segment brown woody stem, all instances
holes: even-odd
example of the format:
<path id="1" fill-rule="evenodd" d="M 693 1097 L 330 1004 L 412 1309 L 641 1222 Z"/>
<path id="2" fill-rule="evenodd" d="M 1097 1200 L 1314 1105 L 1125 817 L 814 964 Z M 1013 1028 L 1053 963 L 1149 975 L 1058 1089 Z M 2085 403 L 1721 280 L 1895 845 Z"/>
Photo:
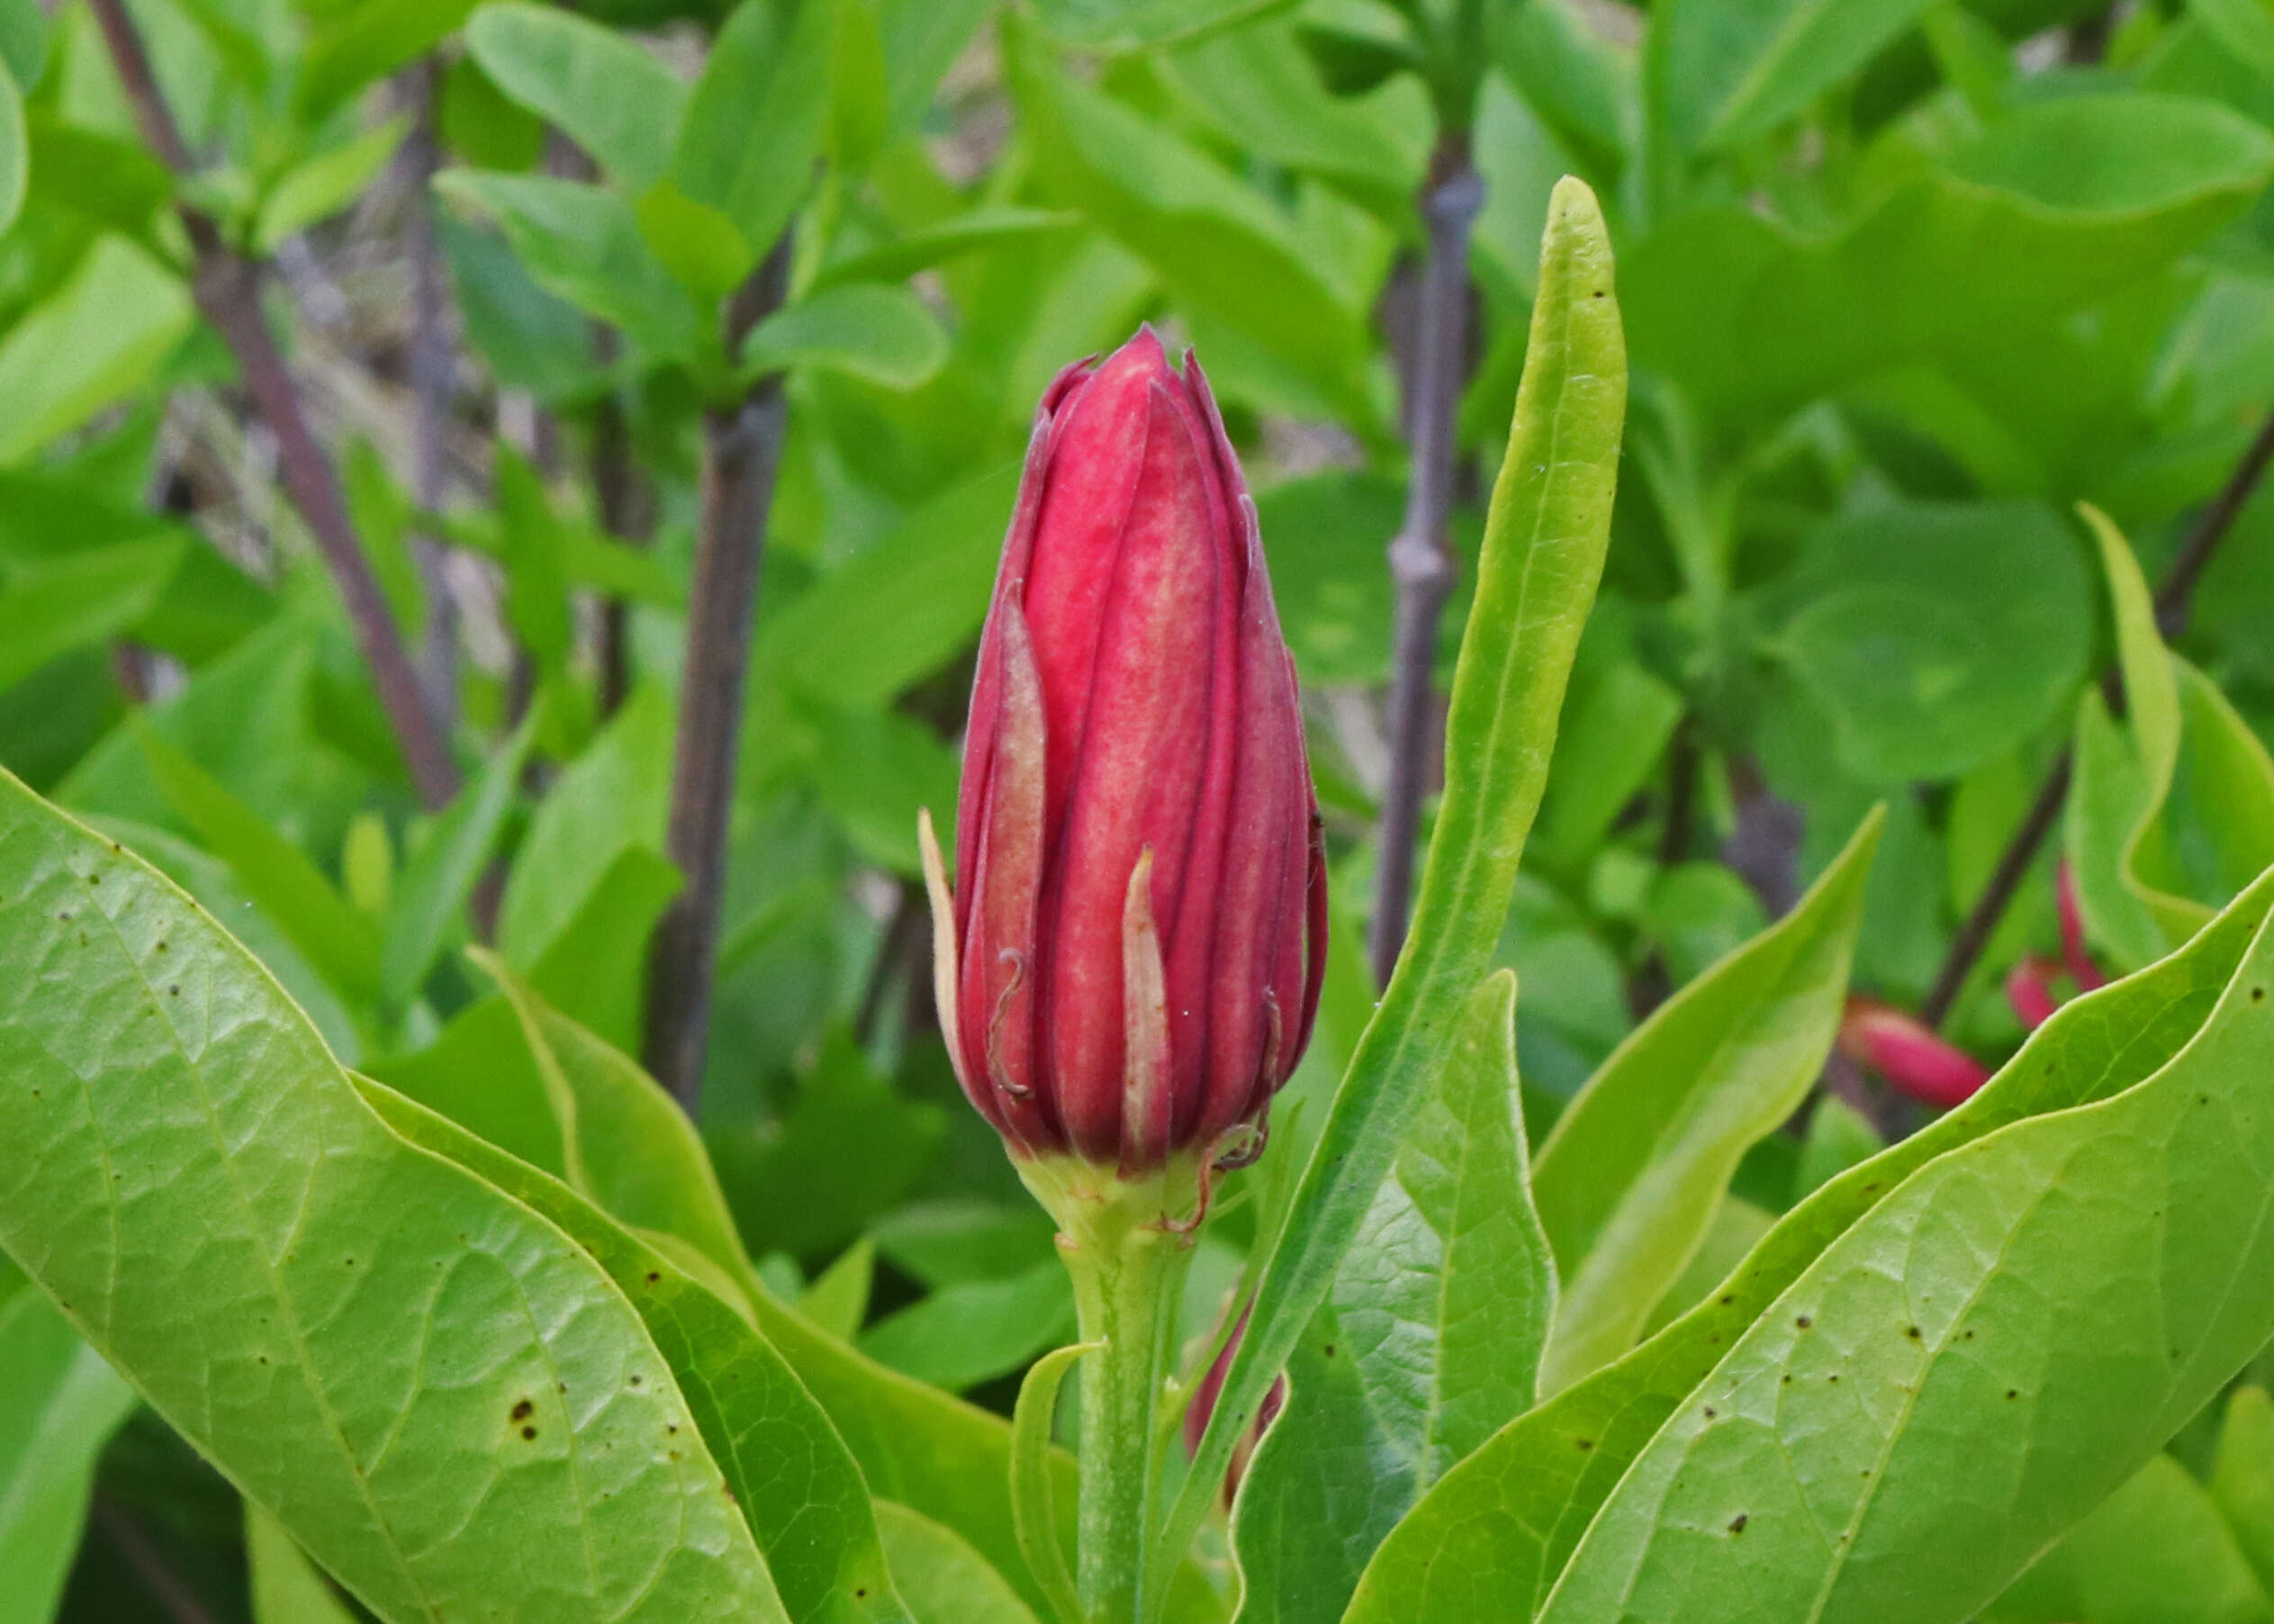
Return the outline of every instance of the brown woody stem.
<path id="1" fill-rule="evenodd" d="M 1456 567 L 1448 536 L 1456 469 L 1458 408 L 1466 382 L 1470 286 L 1467 259 L 1471 229 L 1483 203 L 1483 184 L 1469 161 L 1466 137 L 1441 137 L 1421 203 L 1428 233 L 1408 413 L 1412 466 L 1405 515 L 1387 554 L 1396 593 L 1388 717 L 1389 767 L 1378 826 L 1376 898 L 1369 929 L 1369 957 L 1377 985 L 1385 985 L 1405 939 L 1413 874 L 1415 833 L 1431 775 L 1436 713 L 1433 672 L 1439 618 L 1454 585 Z"/>
<path id="2" fill-rule="evenodd" d="M 349 518 L 336 471 L 310 427 L 297 387 L 264 319 L 260 302 L 262 265 L 227 245 L 212 217 L 185 203 L 178 210 L 194 250 L 193 292 L 199 306 L 231 350 L 255 408 L 277 440 L 280 483 L 314 539 L 346 606 L 356 635 L 422 804 L 436 809 L 448 801 L 458 784 L 456 765 L 427 703 L 398 629 Z M 193 164 L 122 0 L 89 0 L 145 139 L 176 176 L 187 176 Z"/>
<path id="3" fill-rule="evenodd" d="M 743 708 L 764 537 L 787 413 L 779 374 L 768 374 L 732 409 L 715 409 L 706 415 L 699 528 L 692 578 L 666 850 L 683 877 L 683 888 L 659 924 L 650 954 L 645 1052 L 649 1069 L 692 1114 L 698 1103 L 704 1061 Z M 731 302 L 726 318 L 726 354 L 735 356 L 752 326 L 780 304 L 786 292 L 790 243 L 787 235 Z"/>

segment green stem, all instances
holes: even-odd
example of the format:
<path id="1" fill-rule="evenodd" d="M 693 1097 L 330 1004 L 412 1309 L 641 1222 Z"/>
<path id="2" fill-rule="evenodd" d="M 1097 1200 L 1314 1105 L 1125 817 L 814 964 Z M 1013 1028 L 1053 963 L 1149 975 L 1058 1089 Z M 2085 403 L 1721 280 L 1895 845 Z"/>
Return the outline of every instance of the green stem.
<path id="1" fill-rule="evenodd" d="M 1055 1159 L 1020 1164 L 1021 1176 L 1060 1224 L 1059 1246 L 1074 1286 L 1081 1340 L 1099 1346 L 1079 1364 L 1078 1515 L 1076 1576 L 1084 1624 L 1138 1624 L 1151 1529 L 1159 1509 L 1163 1429 L 1160 1412 L 1175 1346 L 1176 1312 L 1191 1255 L 1192 1238 L 1171 1221 L 1192 1208 L 1193 1168 L 1182 1166 L 1126 1182 L 1112 1169 Z"/>

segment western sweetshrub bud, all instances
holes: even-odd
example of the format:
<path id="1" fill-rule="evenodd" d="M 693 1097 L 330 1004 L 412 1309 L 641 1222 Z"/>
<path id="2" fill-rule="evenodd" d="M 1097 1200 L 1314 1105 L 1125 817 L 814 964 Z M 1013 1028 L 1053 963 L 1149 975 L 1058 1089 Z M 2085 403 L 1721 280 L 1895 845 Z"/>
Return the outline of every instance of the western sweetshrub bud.
<path id="1" fill-rule="evenodd" d="M 1134 1177 L 1161 1168 L 1175 1150 L 1214 1153 L 1235 1127 L 1255 1124 L 1301 1056 L 1315 1015 L 1325 943 L 1324 861 L 1291 659 L 1278 627 L 1252 502 L 1202 371 L 1188 353 L 1180 374 L 1148 328 L 1101 364 L 1069 366 L 1042 398 L 979 652 L 958 807 L 956 892 L 950 900 L 928 834 L 940 1015 L 963 1088 L 1020 1157 L 1072 1154 Z"/>

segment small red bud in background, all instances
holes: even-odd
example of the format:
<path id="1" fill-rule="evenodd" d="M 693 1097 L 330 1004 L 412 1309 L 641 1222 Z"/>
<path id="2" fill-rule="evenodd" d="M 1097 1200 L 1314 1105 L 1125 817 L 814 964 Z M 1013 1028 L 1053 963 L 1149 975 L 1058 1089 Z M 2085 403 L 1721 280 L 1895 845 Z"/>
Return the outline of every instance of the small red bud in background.
<path id="1" fill-rule="evenodd" d="M 1307 1044 L 1322 982 L 1326 925 L 1323 848 L 1294 674 L 1273 602 L 1252 501 L 1200 367 L 1188 353 L 1180 373 L 1149 328 L 1100 364 L 1067 368 L 1042 401 L 979 658 L 958 807 L 955 895 L 951 899 L 927 832 L 940 1015 L 964 1091 L 1022 1159 L 1069 1153 L 1133 1177 L 1159 1169 L 1175 1150 L 1211 1151 L 1236 1128 L 1257 1123 Z"/>
<path id="2" fill-rule="evenodd" d="M 1838 1037 L 1841 1051 L 1879 1074 L 1900 1093 L 1927 1105 L 1948 1109 L 1971 1097 L 1989 1079 L 1989 1071 L 1971 1056 L 1949 1044 L 1917 1019 L 1873 999 L 1858 997 L 1850 999 Z"/>
<path id="3" fill-rule="evenodd" d="M 1195 1390 L 1184 1421 L 1183 1436 L 1187 1457 L 1196 1455 L 1220 1395 L 1232 1359 L 1248 1323 L 1251 1304 L 1242 1309 L 1232 1332 Z M 1223 1490 L 1227 1506 L 1233 1501 L 1248 1464 L 1266 1431 L 1283 1409 L 1286 1394 L 1286 1381 L 1284 1375 L 1275 1379 L 1263 1400 L 1253 1425 L 1236 1443 Z"/>
<path id="4" fill-rule="evenodd" d="M 2061 1002 L 2053 990 L 2053 981 L 2061 968 L 2041 957 L 2031 956 L 2017 963 L 2006 978 L 2005 989 L 2009 1005 L 2024 1026 L 2033 1031 L 2051 1017 Z"/>

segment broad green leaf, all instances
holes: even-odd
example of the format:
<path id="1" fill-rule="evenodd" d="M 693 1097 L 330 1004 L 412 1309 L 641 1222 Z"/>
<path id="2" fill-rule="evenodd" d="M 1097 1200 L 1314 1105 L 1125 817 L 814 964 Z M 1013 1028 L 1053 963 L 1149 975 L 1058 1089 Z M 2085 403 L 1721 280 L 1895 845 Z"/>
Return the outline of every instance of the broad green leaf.
<path id="1" fill-rule="evenodd" d="M 0 571 L 0 691 L 13 686 L 54 658 L 77 648 L 105 642 L 127 632 L 156 610 L 168 584 L 181 570 L 191 544 L 179 537 L 161 535 L 154 538 L 120 543 L 32 567 Z"/>
<path id="2" fill-rule="evenodd" d="M 796 1304 L 799 1312 L 820 1329 L 850 1342 L 865 1321 L 874 1277 L 875 1247 L 866 1236 L 844 1250 L 829 1267 L 799 1295 Z"/>
<path id="3" fill-rule="evenodd" d="M 417 839 L 393 894 L 381 948 L 381 988 L 389 1007 L 404 1008 L 418 993 L 478 882 L 512 806 L 536 731 L 534 716 L 493 752 L 479 773 Z"/>
<path id="4" fill-rule="evenodd" d="M 507 961 L 526 972 L 551 952 L 613 864 L 632 849 L 661 854 L 672 766 L 674 726 L 672 701 L 663 690 L 650 684 L 636 690 L 583 753 L 566 766 L 539 805 L 517 853 L 501 903 L 498 944 Z"/>
<path id="5" fill-rule="evenodd" d="M 1353 1059 L 1295 1192 L 1280 1239 L 1261 1269 L 1250 1320 L 1191 1472 L 1172 1511 L 1161 1549 L 1184 1550 L 1228 1464 L 1233 1442 L 1251 1423 L 1271 1383 L 1322 1303 L 1397 1151 L 1403 1123 L 1452 1046 L 1459 1021 L 1499 943 L 1526 834 L 1539 804 L 1567 674 L 1604 560 L 1625 401 L 1625 356 L 1606 230 L 1592 193 L 1568 178 L 1558 186 L 1546 230 L 1529 356 L 1505 459 L 1495 486 L 1448 720 L 1446 787 L 1405 951 Z M 1157 1605 L 1165 1589 L 1157 1570 L 1151 1593 Z"/>
<path id="6" fill-rule="evenodd" d="M 1875 812 L 1791 913 L 1666 1002 L 1616 1051 L 1558 1120 L 1539 1152 L 1532 1186 L 1564 1286 L 1553 1338 L 1542 1373 L 1542 1388 L 1552 1394 L 1625 1353 L 1692 1257 L 1744 1152 L 1788 1118 L 1812 1086 L 1837 1032 L 1881 817 Z"/>
<path id="7" fill-rule="evenodd" d="M 1811 1110 L 1794 1182 L 1794 1200 L 1803 1199 L 1834 1177 L 1877 1155 L 1886 1145 L 1880 1131 L 1852 1105 L 1835 1095 L 1826 1094 L 1818 1098 Z"/>
<path id="8" fill-rule="evenodd" d="M 436 113 L 437 133 L 444 147 L 477 168 L 514 171 L 534 168 L 543 158 L 546 139 L 545 121 L 507 97 L 471 56 L 461 56 L 444 70 L 440 98 Z"/>
<path id="9" fill-rule="evenodd" d="M 1062 1539 L 1051 1467 L 1051 1437 L 1064 1376 L 1084 1355 L 1100 1349 L 1102 1343 L 1087 1342 L 1062 1347 L 1036 1360 L 1023 1379 L 1014 1411 L 1008 1485 L 1020 1545 L 1059 1624 L 1078 1624 L 1083 1615 L 1078 1593 Z"/>
<path id="10" fill-rule="evenodd" d="M 1561 145 L 1607 182 L 1617 177 L 1641 138 L 1641 117 L 1635 57 L 1604 39 L 1568 0 L 1534 0 L 1521 6 L 1497 9 L 1488 16 L 1488 30 L 1496 64 L 1539 120 L 1553 131 Z"/>
<path id="11" fill-rule="evenodd" d="M 1384 537 L 1394 535 L 1403 519 L 1403 483 L 1362 471 L 1337 470 L 1275 484 L 1258 494 L 1259 520 L 1286 639 L 1304 683 L 1375 685 L 1387 681 L 1390 655 L 1391 588 L 1383 564 Z"/>
<path id="12" fill-rule="evenodd" d="M 1266 196 L 1170 130 L 1061 73 L 1031 36 L 1013 50 L 1013 82 L 1029 132 L 1036 178 L 1047 198 L 1079 208 L 1092 222 L 1150 264 L 1184 306 L 1237 332 L 1303 378 L 1324 406 L 1362 421 L 1372 412 L 1357 374 L 1366 346 L 1360 314 L 1320 275 L 1314 252 L 1296 232 L 1293 220 Z"/>
<path id="13" fill-rule="evenodd" d="M 613 178 L 633 193 L 643 191 L 663 174 L 685 110 L 689 93 L 669 68 L 632 38 L 568 11 L 515 0 L 492 0 L 474 14 L 465 30 L 468 50 L 489 78 L 510 97 L 555 125 L 581 147 Z"/>
<path id="14" fill-rule="evenodd" d="M 642 193 L 634 208 L 644 239 L 681 285 L 703 300 L 723 299 L 742 284 L 759 257 L 722 210 L 690 198 L 666 177 Z"/>
<path id="15" fill-rule="evenodd" d="M 526 1206 L 390 1132 L 260 967 L 179 890 L 10 780 L 0 780 L 0 1134 L 19 1150 L 25 1176 L 0 1186 L 0 1241 L 166 1419 L 385 1620 L 425 1624 L 438 1610 L 468 1619 L 679 1620 L 691 1617 L 786 1618 L 748 1530 L 718 1491 L 719 1471 L 698 1439 L 668 1440 L 685 1407 L 636 1313 L 589 1257 Z"/>
<path id="16" fill-rule="evenodd" d="M 357 198 L 388 164 L 410 127 L 408 118 L 393 119 L 339 146 L 304 159 L 280 176 L 261 201 L 254 230 L 254 246 L 263 253 L 271 253 L 282 243 L 344 208 Z"/>
<path id="17" fill-rule="evenodd" d="M 296 92 L 296 109 L 306 124 L 316 125 L 363 88 L 422 56 L 456 30 L 473 9 L 475 0 L 356 0 L 327 16 L 310 39 Z"/>
<path id="18" fill-rule="evenodd" d="M 670 181 L 685 197 L 717 210 L 731 222 L 755 259 L 772 248 L 813 186 L 828 112 L 834 21 L 833 0 L 802 0 L 790 15 L 769 0 L 743 0 L 717 33 L 701 77 L 691 91 L 669 164 Z"/>
<path id="19" fill-rule="evenodd" d="M 645 244 L 630 204 L 604 189 L 554 177 L 454 170 L 437 177 L 436 187 L 448 198 L 494 215 L 532 277 L 540 286 L 592 315 L 618 325 L 627 336 L 659 359 L 682 358 L 693 352 L 701 335 L 697 305 Z"/>
<path id="20" fill-rule="evenodd" d="M 1933 0 L 1674 0 L 1653 18 L 1645 70 L 1651 108 L 1666 136 L 1679 149 L 1727 147 L 1766 133 L 1865 62 L 1918 20 Z"/>
<path id="21" fill-rule="evenodd" d="M 269 1513 L 248 1502 L 245 1517 L 245 1546 L 253 1624 L 354 1624 L 355 1615 L 284 1528 Z"/>
<path id="22" fill-rule="evenodd" d="M 890 94 L 876 0 L 830 0 L 833 21 L 830 65 L 831 104 L 828 154 L 834 168 L 855 176 L 867 168 L 883 142 L 890 116 Z"/>
<path id="23" fill-rule="evenodd" d="M 909 1601 L 909 1615 L 916 1624 L 1037 1624 L 1035 1616 L 1006 1579 L 952 1529 L 901 1505 L 879 1501 L 874 1511 L 892 1579 Z"/>
<path id="24" fill-rule="evenodd" d="M 9 0 L 0 6 L 0 60 L 21 91 L 34 87 L 41 79 L 48 57 L 48 19 L 35 0 Z"/>
<path id="25" fill-rule="evenodd" d="M 802 1621 L 899 1621 L 907 1618 L 888 1577 L 865 1485 L 842 1441 L 788 1365 L 742 1311 L 690 1276 L 672 1259 L 555 1179 L 488 1146 L 441 1117 L 374 1084 L 364 1085 L 365 1098 L 404 1138 L 467 1169 L 539 1213 L 591 1256 L 637 1312 L 662 1353 L 703 1445 L 726 1473 L 726 1496 L 762 1549 L 790 1616 Z M 693 1448 L 678 1425 L 666 1423 L 667 1452 Z"/>
<path id="26" fill-rule="evenodd" d="M 2273 1157 L 2274 935 L 2262 925 L 2206 1023 L 2161 1069 L 2121 1095 L 2012 1125 L 1928 1163 L 1841 1236 L 1772 1304 L 1643 1450 L 1600 1511 L 1539 1616 L 1544 1624 L 1575 1624 L 1613 1613 L 1637 1620 L 1807 1616 L 1831 1623 L 1900 1617 L 1919 1624 L 1971 1619 L 2044 1548 L 2130 1476 L 2274 1334 L 2274 1232 L 2265 1223 Z"/>
<path id="27" fill-rule="evenodd" d="M 2211 1494 L 2169 1455 L 2159 1454 L 2079 1523 L 2006 1593 L 1979 1616 L 1987 1624 L 2269 1624 L 2274 1609 Z"/>
<path id="28" fill-rule="evenodd" d="M 477 949 L 477 961 L 498 982 L 517 1015 L 561 1126 L 567 1182 L 617 1219 L 639 1230 L 676 1236 L 732 1277 L 745 1274 L 750 1265 L 699 1139 L 681 1108 L 631 1060 L 544 1001 L 501 960 Z"/>
<path id="29" fill-rule="evenodd" d="M 935 1386 L 960 1392 L 1017 1371 L 1076 1331 L 1072 1289 L 1061 1262 L 1054 1257 L 1023 1274 L 1005 1280 L 971 1281 L 944 1287 L 879 1322 L 859 1339 L 862 1350 L 883 1365 Z"/>
<path id="30" fill-rule="evenodd" d="M 987 472 L 934 498 L 766 619 L 760 628 L 755 658 L 761 672 L 847 710 L 880 708 L 966 648 L 984 619 L 1000 546 L 1018 485 L 1018 468 L 1007 466 Z M 863 636 L 862 627 L 892 626 L 891 637 Z"/>
<path id="31" fill-rule="evenodd" d="M 1632 660 L 1620 662 L 1587 681 L 1575 678 L 1536 839 L 1543 862 L 1555 868 L 1574 867 L 1592 858 L 1616 818 L 1641 789 L 1664 753 L 1685 709 L 1682 695 Z"/>
<path id="32" fill-rule="evenodd" d="M 28 188 L 29 171 L 28 159 L 30 143 L 21 92 L 14 74 L 0 73 L 0 231 L 13 224 L 23 203 Z"/>
<path id="33" fill-rule="evenodd" d="M 1531 1618 L 1599 1509 L 1640 1452 L 1746 1329 L 1833 1243 L 1920 1168 L 2025 1119 L 2115 1096 L 2156 1072 L 2196 1034 L 2274 904 L 2274 878 L 2261 882 L 2179 953 L 2142 973 L 2062 1006 L 1972 1100 L 1824 1186 L 1791 1212 L 1717 1291 L 1632 1352 L 1521 1418 L 1448 1475 L 1385 1543 L 1363 1581 L 1348 1624 L 1465 1624 L 1482 1617 Z M 1971 1472 L 1939 1483 L 1976 1481 Z"/>
<path id="34" fill-rule="evenodd" d="M 2165 265 L 2215 231 L 2259 194 L 2274 165 L 2274 135 L 2207 101 L 2131 94 L 2037 99 L 2016 110 L 1943 167 L 1905 179 L 1827 236 L 1806 236 L 1734 205 L 1700 209 L 1669 221 L 1630 251 L 1624 266 L 1636 356 L 1674 374 L 1710 414 L 1773 414 L 1900 362 L 1935 356 L 2058 314 Z"/>
<path id="35" fill-rule="evenodd" d="M 1086 50 L 1132 50 L 1198 37 L 1290 7 L 1294 0 L 1038 0 L 1036 11 L 1044 26 L 1064 44 Z"/>
<path id="36" fill-rule="evenodd" d="M 2230 1396 L 2210 1485 L 2218 1506 L 2263 1588 L 2274 1595 L 2274 1402 L 2262 1386 L 2250 1385 L 2239 1388 Z"/>
<path id="37" fill-rule="evenodd" d="M 42 1295 L 19 1277 L 0 1277 L 0 1624 L 49 1624 L 64 1589 L 86 1520 L 98 1454 L 136 1402 L 131 1388 L 78 1336 Z"/>
<path id="38" fill-rule="evenodd" d="M 911 389 L 934 374 L 947 356 L 947 337 L 924 303 L 906 288 L 874 283 L 843 284 L 809 296 L 761 321 L 747 337 L 740 361 L 746 376 L 801 367 L 835 371 L 891 388 Z"/>
<path id="39" fill-rule="evenodd" d="M 14 465 L 143 386 L 191 329 L 195 316 L 188 290 L 175 275 L 123 236 L 100 236 L 67 280 L 15 321 L 0 343 L 0 465 Z"/>
<path id="40" fill-rule="evenodd" d="M 543 671 L 554 672 L 566 660 L 573 641 L 573 616 L 564 557 L 563 529 L 553 515 L 541 474 L 515 449 L 500 447 L 494 474 L 502 555 L 507 575 L 505 612 L 508 623 Z"/>
<path id="41" fill-rule="evenodd" d="M 1035 1204 L 1010 1205 L 985 1200 L 943 1200 L 909 1204 L 882 1220 L 871 1232 L 879 1252 L 904 1273 L 934 1289 L 968 1281 L 1008 1277 L 1056 1257 L 1055 1227 Z"/>
<path id="42" fill-rule="evenodd" d="M 2274 14 L 2259 0 L 2189 0 L 2188 10 L 2194 19 L 2212 34 L 2225 51 L 2269 83 L 2274 83 Z"/>
<path id="43" fill-rule="evenodd" d="M 1079 218 L 1069 212 L 1010 205 L 980 205 L 933 225 L 825 265 L 815 275 L 808 293 L 817 293 L 847 284 L 870 281 L 892 282 L 966 255 L 1027 245 L 1038 238 L 1069 230 Z"/>
<path id="44" fill-rule="evenodd" d="M 1862 782 L 1890 785 L 1952 778 L 2043 733 L 2069 706 L 2084 677 L 2090 647 L 2091 589 L 2069 528 L 2051 510 L 2035 504 L 1904 504 L 1833 522 L 1817 534 L 1787 591 L 1797 608 L 1767 644 L 1836 722 L 1839 759 Z"/>
<path id="45" fill-rule="evenodd" d="M 453 286 L 469 343 L 488 363 L 502 384 L 527 389 L 547 403 L 578 395 L 595 387 L 598 372 L 592 322 L 573 303 L 552 292 L 534 276 L 501 233 L 446 214 L 436 222 L 450 264 Z"/>
<path id="46" fill-rule="evenodd" d="M 2074 739 L 2074 780 L 2067 806 L 2064 849 L 2075 880 L 2079 903 L 2091 943 L 2126 970 L 2151 962 L 2168 949 L 2168 942 L 2152 910 L 2130 884 L 2126 856 L 2134 831 L 2153 812 L 2144 771 L 2124 725 L 2113 718 L 2097 688 L 2080 699 Z"/>
<path id="47" fill-rule="evenodd" d="M 993 9 L 991 0 L 880 0 L 879 21 L 884 48 L 893 134 L 908 134 L 931 111 L 934 90 Z"/>
<path id="48" fill-rule="evenodd" d="M 1239 1493 L 1235 1542 L 1244 1585 L 1241 1620 L 1339 1620 L 1367 1561 L 1392 1526 L 1433 1483 L 1532 1403 L 1555 1311 L 1556 1269 L 1530 1193 L 1514 1049 L 1515 976 L 1502 970 L 1485 979 L 1468 1006 L 1460 1033 L 1411 1121 L 1358 1240 L 1345 1255 L 1328 1301 L 1291 1358 L 1287 1405 L 1255 1454 Z"/>
<path id="49" fill-rule="evenodd" d="M 151 726 L 139 729 L 140 744 L 161 792 L 209 850 L 228 864 L 238 882 L 323 977 L 350 999 L 374 1000 L 381 993 L 381 940 L 371 921 L 352 906 L 296 846 Z"/>

